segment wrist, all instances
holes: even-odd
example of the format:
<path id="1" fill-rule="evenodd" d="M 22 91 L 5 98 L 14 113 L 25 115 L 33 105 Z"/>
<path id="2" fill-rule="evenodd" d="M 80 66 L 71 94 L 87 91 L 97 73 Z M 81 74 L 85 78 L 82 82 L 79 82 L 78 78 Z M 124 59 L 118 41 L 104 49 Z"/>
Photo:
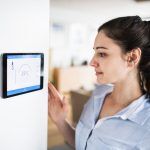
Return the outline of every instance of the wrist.
<path id="1" fill-rule="evenodd" d="M 59 128 L 61 128 L 65 126 L 66 126 L 67 122 L 65 119 L 64 120 L 60 120 L 56 122 L 56 126 Z"/>

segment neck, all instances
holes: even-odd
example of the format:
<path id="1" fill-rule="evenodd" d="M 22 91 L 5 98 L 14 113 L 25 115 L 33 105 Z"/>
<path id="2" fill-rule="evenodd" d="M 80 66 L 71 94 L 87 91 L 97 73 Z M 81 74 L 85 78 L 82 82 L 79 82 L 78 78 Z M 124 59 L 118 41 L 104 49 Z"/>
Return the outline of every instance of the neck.
<path id="1" fill-rule="evenodd" d="M 129 104 L 140 97 L 143 94 L 141 90 L 138 78 L 134 76 L 128 76 L 126 79 L 115 84 L 114 83 L 114 88 L 111 94 L 110 93 L 110 98 L 114 104 L 121 105 L 125 105 L 125 106 Z"/>

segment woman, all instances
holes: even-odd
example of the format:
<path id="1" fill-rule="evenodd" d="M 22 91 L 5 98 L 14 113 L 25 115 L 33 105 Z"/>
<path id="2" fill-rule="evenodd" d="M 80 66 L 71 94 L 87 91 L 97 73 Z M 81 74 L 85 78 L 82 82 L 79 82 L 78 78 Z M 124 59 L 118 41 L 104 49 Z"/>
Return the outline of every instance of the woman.
<path id="1" fill-rule="evenodd" d="M 93 47 L 95 53 L 91 61 L 90 65 L 94 67 L 98 82 L 100 85 L 96 88 L 88 102 L 85 105 L 79 121 L 75 130 L 71 126 L 66 120 L 66 105 L 65 101 L 51 84 L 49 84 L 49 115 L 57 126 L 68 142 L 71 145 L 77 150 L 143 150 L 150 150 L 150 78 L 150 22 L 141 20 L 140 16 L 129 16 L 125 17 L 122 17 L 111 20 L 99 27 L 97 35 L 95 39 L 94 48 Z"/>

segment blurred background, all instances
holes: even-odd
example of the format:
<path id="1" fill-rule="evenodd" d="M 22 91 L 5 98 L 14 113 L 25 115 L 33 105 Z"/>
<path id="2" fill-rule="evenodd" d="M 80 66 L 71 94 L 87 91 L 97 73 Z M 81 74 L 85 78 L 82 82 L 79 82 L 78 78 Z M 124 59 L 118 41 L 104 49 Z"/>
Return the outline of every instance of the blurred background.
<path id="1" fill-rule="evenodd" d="M 50 0 L 50 39 L 49 62 L 49 80 L 53 82 L 57 89 L 67 97 L 68 105 L 69 105 L 68 120 L 75 126 L 78 121 L 80 114 L 82 110 L 83 106 L 88 99 L 90 95 L 96 84 L 96 82 L 94 74 L 94 70 L 88 65 L 93 54 L 93 44 L 95 36 L 97 33 L 97 28 L 106 21 L 116 17 L 132 15 L 138 15 L 145 20 L 150 20 L 150 0 L 86 0 Z M 63 149 L 67 150 L 71 149 L 66 143 L 53 123 L 49 118 L 48 131 L 48 146 L 49 150 Z"/>

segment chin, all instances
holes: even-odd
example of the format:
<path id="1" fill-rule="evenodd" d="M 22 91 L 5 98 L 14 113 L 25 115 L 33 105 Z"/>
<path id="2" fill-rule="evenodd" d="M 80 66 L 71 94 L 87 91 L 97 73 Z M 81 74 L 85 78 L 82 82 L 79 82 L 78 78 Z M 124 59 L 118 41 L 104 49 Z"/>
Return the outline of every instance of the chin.
<path id="1" fill-rule="evenodd" d="M 97 83 L 100 84 L 107 84 L 109 83 L 103 80 L 98 80 L 97 78 Z"/>
<path id="2" fill-rule="evenodd" d="M 100 79 L 97 79 L 97 83 L 100 84 L 113 84 L 113 82 Z"/>

